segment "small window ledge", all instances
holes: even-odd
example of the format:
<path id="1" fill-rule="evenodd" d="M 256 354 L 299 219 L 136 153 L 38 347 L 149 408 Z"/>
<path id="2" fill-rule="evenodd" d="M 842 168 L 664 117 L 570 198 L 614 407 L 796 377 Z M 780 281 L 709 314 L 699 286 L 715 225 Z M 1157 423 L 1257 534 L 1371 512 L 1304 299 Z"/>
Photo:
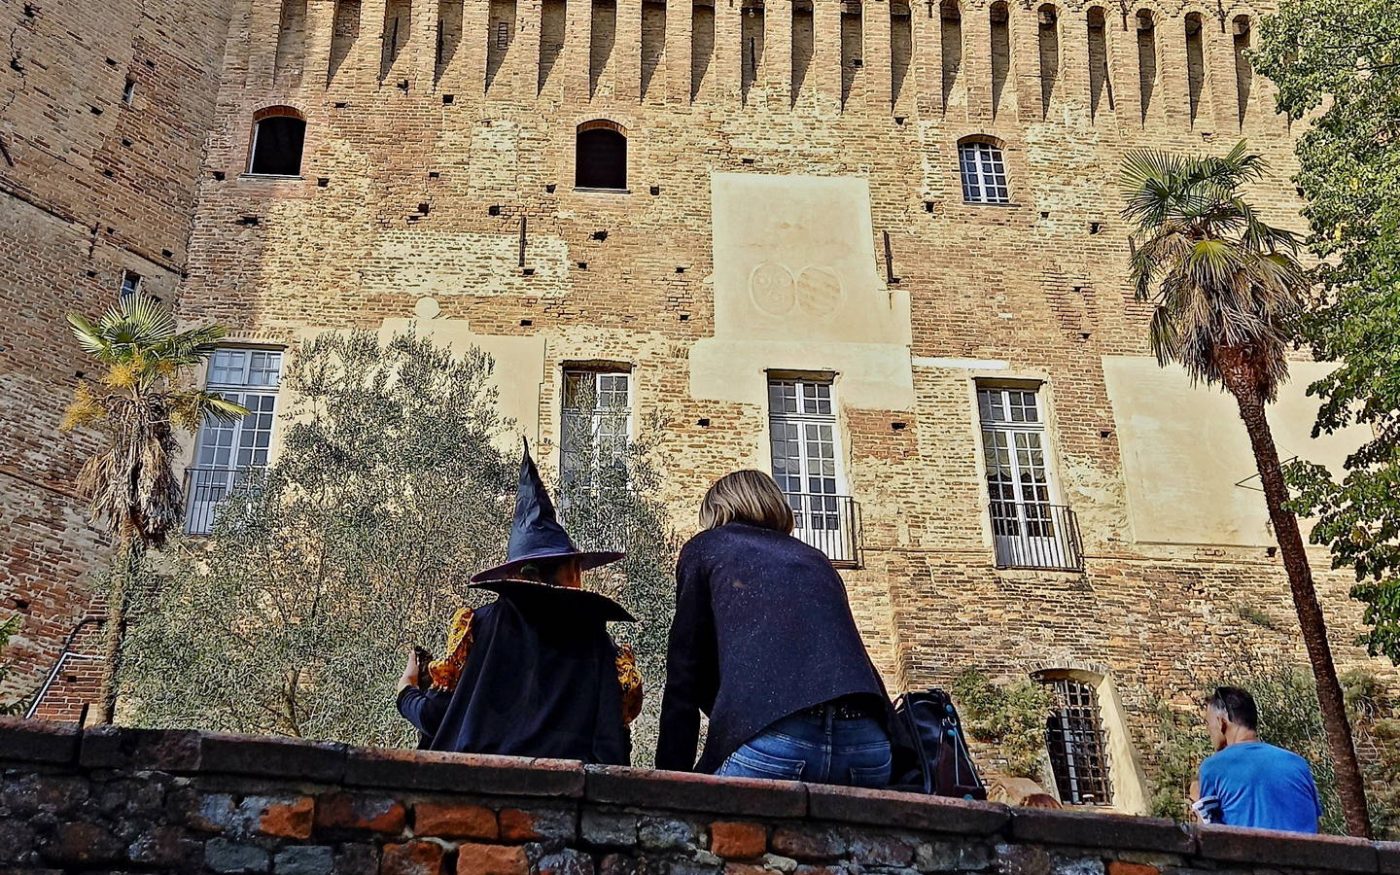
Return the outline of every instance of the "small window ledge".
<path id="1" fill-rule="evenodd" d="M 239 174 L 239 180 L 285 181 L 302 181 L 306 178 L 301 175 L 261 174 L 257 174 L 249 172 Z"/>
<path id="2" fill-rule="evenodd" d="M 633 192 L 628 188 L 615 188 L 585 187 L 575 186 L 573 190 L 575 193 L 592 194 L 610 194 L 629 195 Z"/>

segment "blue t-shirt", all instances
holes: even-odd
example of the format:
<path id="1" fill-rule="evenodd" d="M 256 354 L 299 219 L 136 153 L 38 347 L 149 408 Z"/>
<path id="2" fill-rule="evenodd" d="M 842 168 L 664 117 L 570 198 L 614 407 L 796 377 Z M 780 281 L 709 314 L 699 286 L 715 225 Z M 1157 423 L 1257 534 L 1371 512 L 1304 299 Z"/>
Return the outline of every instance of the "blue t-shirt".
<path id="1" fill-rule="evenodd" d="M 1258 741 L 1233 744 L 1205 759 L 1200 766 L 1200 791 L 1202 799 L 1217 797 L 1220 811 L 1219 821 L 1225 825 L 1316 834 L 1322 811 L 1315 783 L 1308 762 L 1298 754 Z"/>

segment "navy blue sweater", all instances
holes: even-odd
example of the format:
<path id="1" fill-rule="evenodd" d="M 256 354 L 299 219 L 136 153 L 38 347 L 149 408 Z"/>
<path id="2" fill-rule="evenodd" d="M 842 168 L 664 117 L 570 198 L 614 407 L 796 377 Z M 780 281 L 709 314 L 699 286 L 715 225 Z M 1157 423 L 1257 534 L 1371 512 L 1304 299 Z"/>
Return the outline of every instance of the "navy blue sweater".
<path id="1" fill-rule="evenodd" d="M 789 535 L 741 523 L 733 523 L 695 535 L 682 549 L 677 566 L 677 608 L 669 639 L 666 685 L 662 705 L 656 760 L 657 769 L 713 772 L 742 744 L 782 718 L 809 707 L 850 695 L 868 695 L 881 714 L 889 706 L 884 687 L 868 656 L 851 613 L 843 582 L 824 554 Z M 701 711 L 710 716 L 706 745 L 697 764 L 695 757 Z"/>

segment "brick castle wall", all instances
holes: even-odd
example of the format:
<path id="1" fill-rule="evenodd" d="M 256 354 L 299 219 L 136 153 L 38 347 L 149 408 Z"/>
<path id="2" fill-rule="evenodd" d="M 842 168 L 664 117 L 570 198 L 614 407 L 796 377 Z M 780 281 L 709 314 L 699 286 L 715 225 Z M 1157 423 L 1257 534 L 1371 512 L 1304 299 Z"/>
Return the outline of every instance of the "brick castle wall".
<path id="1" fill-rule="evenodd" d="M 973 873 L 980 875 L 1144 875 L 1342 873 L 1390 875 L 1400 871 L 1400 844 L 1332 837 L 1309 837 L 1218 827 L 1192 827 L 1163 820 L 1022 808 L 887 792 L 589 766 L 574 762 L 377 750 L 182 732 L 93 729 L 82 732 L 45 724 L 0 721 L 0 836 L 0 863 L 13 873 L 121 871 L 295 875 L 661 875 L 815 875 Z"/>
<path id="2" fill-rule="evenodd" d="M 0 69 L 0 241 L 0 304 L 7 316 L 0 338 L 0 522 L 0 612 L 23 614 L 26 623 L 7 654 L 19 662 L 1 696 L 35 688 L 57 661 L 66 638 L 92 608 L 89 574 L 107 561 L 107 541 L 86 524 L 86 507 L 73 491 L 77 467 L 94 445 L 90 435 L 61 436 L 57 429 L 74 387 L 90 368 L 66 329 L 65 314 L 76 311 L 95 317 L 117 302 L 125 270 L 137 273 L 147 291 L 172 302 L 185 268 L 195 187 L 205 136 L 213 120 L 218 68 L 224 51 L 228 13 L 223 2 L 175 0 L 46 0 L 42 2 L 8 2 L 0 6 L 6 61 Z"/>

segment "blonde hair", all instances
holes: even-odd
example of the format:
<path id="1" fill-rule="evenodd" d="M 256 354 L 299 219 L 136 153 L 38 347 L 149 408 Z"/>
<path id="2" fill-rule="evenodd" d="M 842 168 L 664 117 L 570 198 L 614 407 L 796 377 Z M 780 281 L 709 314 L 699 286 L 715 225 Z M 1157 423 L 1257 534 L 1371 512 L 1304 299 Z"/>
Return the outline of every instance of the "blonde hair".
<path id="1" fill-rule="evenodd" d="M 711 486 L 702 500 L 699 512 L 699 521 L 702 528 L 708 530 L 733 522 L 741 522 L 789 534 L 793 531 L 795 524 L 793 513 L 787 499 L 769 475 L 758 470 L 740 470 L 722 477 Z"/>

